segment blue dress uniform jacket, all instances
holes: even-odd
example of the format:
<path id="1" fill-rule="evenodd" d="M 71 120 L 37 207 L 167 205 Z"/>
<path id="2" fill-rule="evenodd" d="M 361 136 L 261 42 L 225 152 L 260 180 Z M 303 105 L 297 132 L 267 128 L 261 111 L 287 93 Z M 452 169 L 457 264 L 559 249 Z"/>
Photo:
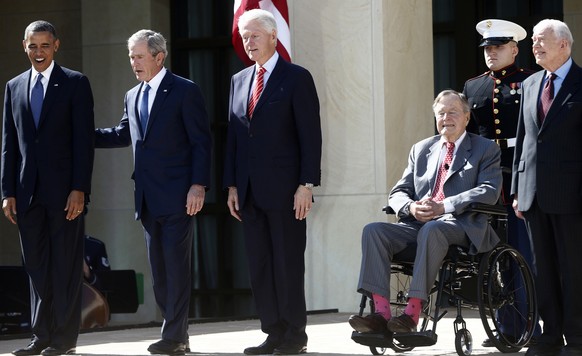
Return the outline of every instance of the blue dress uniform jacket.
<path id="1" fill-rule="evenodd" d="M 522 82 L 534 72 L 519 67 L 514 64 L 498 71 L 488 71 L 481 75 L 466 81 L 463 92 L 467 96 L 471 109 L 471 120 L 467 128 L 468 131 L 496 141 L 501 147 L 501 165 L 504 169 L 504 180 L 502 198 L 506 204 L 510 203 L 509 194 L 511 186 L 511 172 L 515 142 L 507 140 L 516 138 L 517 124 L 521 98 Z"/>

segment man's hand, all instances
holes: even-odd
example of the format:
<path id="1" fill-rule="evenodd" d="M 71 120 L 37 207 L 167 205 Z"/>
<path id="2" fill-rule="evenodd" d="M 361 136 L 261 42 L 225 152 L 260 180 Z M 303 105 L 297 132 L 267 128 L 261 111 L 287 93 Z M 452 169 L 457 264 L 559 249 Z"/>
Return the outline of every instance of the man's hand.
<path id="1" fill-rule="evenodd" d="M 524 219 L 523 213 L 522 212 L 517 209 L 519 209 L 518 205 L 517 194 L 514 198 L 512 205 L 512 207 L 514 210 L 516 216 L 521 219 Z"/>
<path id="2" fill-rule="evenodd" d="M 205 187 L 197 184 L 193 184 L 190 188 L 187 197 L 186 211 L 188 215 L 192 216 L 197 214 L 202 208 L 204 204 L 205 196 Z"/>
<path id="3" fill-rule="evenodd" d="M 228 192 L 227 205 L 230 211 L 231 215 L 235 218 L 240 221 L 242 221 L 242 220 L 239 209 L 239 205 L 237 188 L 235 187 L 229 187 Z"/>
<path id="4" fill-rule="evenodd" d="M 16 224 L 16 205 L 15 198 L 13 197 L 9 197 L 4 199 L 3 200 L 2 208 L 4 213 L 4 214 L 9 221 L 14 224 Z"/>
<path id="5" fill-rule="evenodd" d="M 84 192 L 77 190 L 72 190 L 69 195 L 67 199 L 66 205 L 64 211 L 67 211 L 66 219 L 70 221 L 73 220 L 83 213 L 84 208 L 85 204 L 84 200 L 85 196 Z"/>
<path id="6" fill-rule="evenodd" d="M 435 202 L 430 198 L 419 201 L 411 203 L 409 208 L 411 215 L 413 215 L 416 220 L 423 222 L 427 222 L 431 220 L 444 214 L 445 211 L 443 202 Z"/>
<path id="7" fill-rule="evenodd" d="M 293 208 L 295 211 L 295 215 L 296 219 L 301 220 L 306 218 L 312 206 L 313 199 L 312 190 L 302 185 L 299 185 L 294 196 L 294 204 Z"/>

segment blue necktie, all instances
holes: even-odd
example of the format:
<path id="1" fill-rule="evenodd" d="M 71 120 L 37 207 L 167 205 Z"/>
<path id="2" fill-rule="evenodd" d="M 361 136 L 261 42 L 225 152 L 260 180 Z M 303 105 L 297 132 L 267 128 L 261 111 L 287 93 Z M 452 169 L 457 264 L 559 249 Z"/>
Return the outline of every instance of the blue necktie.
<path id="1" fill-rule="evenodd" d="M 150 86 L 146 83 L 144 87 L 144 88 L 141 100 L 139 112 L 140 120 L 142 128 L 142 132 L 145 134 L 147 126 L 148 118 L 149 118 L 148 107 L 149 94 L 148 93 L 150 89 Z"/>
<path id="2" fill-rule="evenodd" d="M 43 78 L 42 74 L 38 73 L 36 82 L 32 90 L 31 94 L 31 98 L 30 102 L 32 114 L 34 119 L 35 126 L 38 127 L 41 113 L 43 100 L 44 92 L 43 86 L 41 80 Z"/>

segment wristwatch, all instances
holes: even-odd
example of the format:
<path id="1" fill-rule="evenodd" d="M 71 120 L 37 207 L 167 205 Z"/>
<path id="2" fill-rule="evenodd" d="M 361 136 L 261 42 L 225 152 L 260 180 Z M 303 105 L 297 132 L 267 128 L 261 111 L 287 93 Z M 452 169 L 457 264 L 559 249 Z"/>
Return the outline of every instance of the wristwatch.
<path id="1" fill-rule="evenodd" d="M 307 183 L 303 184 L 304 187 L 308 189 L 312 189 L 314 186 L 314 184 L 312 183 Z"/>

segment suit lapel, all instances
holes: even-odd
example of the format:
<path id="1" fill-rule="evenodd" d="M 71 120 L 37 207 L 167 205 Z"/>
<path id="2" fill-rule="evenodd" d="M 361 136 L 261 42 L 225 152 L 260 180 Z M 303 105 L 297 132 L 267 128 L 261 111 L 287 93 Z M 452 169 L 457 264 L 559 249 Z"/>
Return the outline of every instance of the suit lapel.
<path id="1" fill-rule="evenodd" d="M 553 121 L 562 119 L 557 115 L 560 110 L 571 97 L 574 93 L 578 91 L 580 83 L 579 70 L 578 66 L 573 62 L 570 70 L 566 76 L 559 91 L 555 97 L 549 110 L 542 126 L 542 130 L 549 125 L 552 125 Z"/>
<path id="2" fill-rule="evenodd" d="M 60 66 L 55 63 L 54 67 L 48 82 L 46 91 L 45 95 L 43 99 L 42 108 L 38 126 L 39 130 L 44 123 L 47 118 L 46 115 L 50 110 L 56 99 L 60 95 L 61 89 L 63 87 L 66 77 L 63 71 Z"/>
<path id="3" fill-rule="evenodd" d="M 30 90 L 31 92 L 30 84 L 31 80 L 32 70 L 28 70 L 27 74 L 23 74 L 20 78 L 19 85 L 18 83 L 19 90 L 22 94 L 20 97 L 24 103 L 23 102 L 22 106 L 27 108 L 27 116 L 23 121 L 23 125 L 30 126 L 34 130 L 36 130 L 34 119 L 32 113 L 30 99 Z"/>
<path id="4" fill-rule="evenodd" d="M 138 99 L 140 98 L 139 94 L 143 85 L 143 81 L 142 83 L 131 89 L 127 94 L 127 103 L 129 112 L 125 114 L 127 114 L 130 125 L 130 127 L 133 126 L 137 127 L 137 131 L 143 140 L 144 134 L 142 131 L 141 125 L 139 117 L 139 106 Z"/>
<path id="5" fill-rule="evenodd" d="M 255 71 L 255 64 L 254 66 L 249 67 L 246 73 L 241 76 L 241 92 L 243 93 L 242 97 L 244 101 L 243 101 L 242 105 L 244 109 L 244 116 L 246 119 L 246 125 L 249 126 L 248 110 L 248 106 L 250 97 L 252 90 L 251 86 L 253 82 Z M 256 106 L 255 109 L 256 111 Z"/>
<path id="6" fill-rule="evenodd" d="M 255 108 L 255 112 L 259 111 L 260 109 L 272 94 L 274 93 L 275 89 L 279 87 L 279 83 L 283 80 L 287 72 L 288 67 L 288 63 L 280 56 L 267 82 L 267 84 L 263 91 Z"/>
<path id="7" fill-rule="evenodd" d="M 438 173 L 438 164 L 441 153 L 442 144 L 439 138 L 430 148 L 426 158 L 427 160 L 427 173 L 429 177 L 429 185 L 432 189 L 430 195 L 433 195 L 432 190 L 435 189 L 435 186 Z"/>
<path id="8" fill-rule="evenodd" d="M 542 70 L 532 75 L 532 84 L 525 88 L 524 87 L 525 92 L 524 92 L 522 97 L 530 98 L 528 102 L 523 104 L 524 110 L 528 111 L 530 115 L 524 115 L 524 117 L 530 117 L 533 121 L 534 125 L 539 129 L 538 110 L 538 102 L 539 96 L 541 92 L 543 81 L 546 72 Z"/>
<path id="9" fill-rule="evenodd" d="M 461 170 L 465 165 L 470 156 L 471 146 L 471 138 L 468 132 L 462 142 L 461 141 L 451 164 L 451 166 L 445 179 L 445 181 L 454 173 Z"/>
<path id="10" fill-rule="evenodd" d="M 173 76 L 169 70 L 167 70 L 156 92 L 154 101 L 150 110 L 150 111 L 145 132 L 142 131 L 142 129 L 139 115 L 139 111 L 142 89 L 144 82 L 140 84 L 135 92 L 135 98 L 128 102 L 134 102 L 133 108 L 134 112 L 134 117 L 142 137 L 142 139 L 146 139 L 150 129 L 157 117 L 173 85 L 174 80 Z"/>
<path id="11" fill-rule="evenodd" d="M 160 110 L 168 95 L 174 83 L 174 79 L 172 74 L 168 69 L 165 75 L 160 84 L 156 92 L 154 101 L 151 108 L 150 113 L 147 124 L 146 132 L 144 134 L 144 139 L 146 138 L 149 131 L 153 123 L 156 119 Z"/>

